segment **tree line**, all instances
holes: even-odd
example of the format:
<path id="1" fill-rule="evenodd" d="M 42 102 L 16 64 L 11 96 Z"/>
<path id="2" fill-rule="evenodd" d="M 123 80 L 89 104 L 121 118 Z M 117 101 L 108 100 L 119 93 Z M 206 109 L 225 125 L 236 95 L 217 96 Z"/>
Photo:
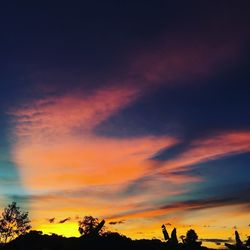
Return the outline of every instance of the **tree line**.
<path id="1" fill-rule="evenodd" d="M 28 212 L 23 212 L 17 204 L 16 202 L 13 202 L 6 207 L 5 207 L 0 217 L 0 244 L 5 244 L 13 240 L 21 235 L 23 235 L 30 231 L 31 227 L 32 229 L 30 218 L 29 220 Z M 83 219 L 78 222 L 79 227 L 78 228 L 79 233 L 83 236 L 90 236 L 94 234 L 104 234 L 104 228 L 103 226 L 105 221 L 99 222 L 98 218 L 95 218 L 91 216 L 84 216 Z"/>

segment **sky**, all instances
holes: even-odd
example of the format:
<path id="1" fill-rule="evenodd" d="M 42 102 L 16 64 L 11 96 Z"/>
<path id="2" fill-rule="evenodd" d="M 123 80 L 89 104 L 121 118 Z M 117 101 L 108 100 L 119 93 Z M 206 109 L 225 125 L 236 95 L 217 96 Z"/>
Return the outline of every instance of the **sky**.
<path id="1" fill-rule="evenodd" d="M 250 1 L 133 1 L 8 1 L 2 5 L 0 19 L 1 26 L 0 89 L 0 209 L 14 201 L 29 212 L 33 228 L 48 233 L 56 233 L 68 236 L 78 236 L 77 221 L 87 214 L 105 220 L 108 230 L 119 232 L 135 239 L 144 238 L 162 238 L 161 225 L 166 224 L 169 231 L 177 226 L 178 237 L 191 228 L 195 229 L 205 244 L 215 246 L 217 239 L 230 240 L 237 228 L 243 240 L 250 234 L 250 185 L 249 181 L 250 169 L 250 28 Z"/>

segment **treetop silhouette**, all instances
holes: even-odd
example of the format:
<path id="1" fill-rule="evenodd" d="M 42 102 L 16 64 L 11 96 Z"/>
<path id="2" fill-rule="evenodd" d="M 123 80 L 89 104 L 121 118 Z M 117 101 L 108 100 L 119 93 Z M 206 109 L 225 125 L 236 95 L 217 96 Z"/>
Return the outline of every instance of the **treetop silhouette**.
<path id="1" fill-rule="evenodd" d="M 104 232 L 104 226 L 105 222 L 103 219 L 100 223 L 98 218 L 95 218 L 91 216 L 85 216 L 82 220 L 78 222 L 79 226 L 78 230 L 81 235 L 87 237 L 94 237 L 100 235 Z"/>
<path id="2" fill-rule="evenodd" d="M 17 206 L 16 202 L 13 202 L 7 206 L 4 210 L 0 218 L 0 243 L 6 243 L 18 237 L 19 236 L 24 234 L 28 232 L 31 228 L 30 221 L 28 216 L 28 212 L 22 212 L 20 208 L 20 207 Z"/>

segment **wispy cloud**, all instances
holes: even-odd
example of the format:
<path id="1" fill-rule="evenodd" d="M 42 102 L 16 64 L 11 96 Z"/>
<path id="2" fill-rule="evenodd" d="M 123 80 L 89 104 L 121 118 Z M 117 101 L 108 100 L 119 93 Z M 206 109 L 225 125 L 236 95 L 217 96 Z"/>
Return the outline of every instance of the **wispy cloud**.
<path id="1" fill-rule="evenodd" d="M 112 219 L 127 218 L 144 218 L 164 215 L 164 216 L 178 213 L 179 212 L 185 213 L 185 211 L 205 210 L 215 208 L 221 207 L 238 205 L 247 206 L 249 205 L 250 201 L 248 197 L 244 197 L 240 198 L 238 197 L 232 196 L 224 198 L 222 197 L 205 199 L 189 200 L 178 202 L 169 202 L 168 204 L 159 206 L 152 206 L 148 208 L 134 209 L 129 211 L 129 210 L 124 213 L 113 215 Z"/>
<path id="2" fill-rule="evenodd" d="M 109 224 L 112 225 L 122 224 L 125 223 L 125 220 L 121 220 L 119 221 L 110 221 Z"/>
<path id="3" fill-rule="evenodd" d="M 250 151 L 250 131 L 236 131 L 234 132 L 229 132 L 212 135 L 208 137 L 201 139 L 195 140 L 190 143 L 190 147 L 181 152 L 176 156 L 172 159 L 167 160 L 162 162 L 162 167 L 158 171 L 162 172 L 171 170 L 184 169 L 191 165 L 212 160 L 215 159 L 234 154 L 244 153 Z"/>
<path id="4" fill-rule="evenodd" d="M 140 53 L 130 56 L 134 58 L 129 73 L 132 79 L 135 78 L 140 83 L 145 86 L 160 85 L 182 84 L 199 79 L 217 74 L 223 69 L 222 64 L 225 67 L 229 67 L 239 59 L 242 54 L 242 49 L 247 45 L 246 38 L 248 32 L 246 26 L 245 29 L 235 30 L 236 35 L 233 39 L 230 31 L 224 28 L 223 32 L 218 32 L 215 34 L 202 30 L 197 35 L 197 32 L 191 32 L 185 35 L 176 33 L 164 35 L 154 43 L 141 48 Z"/>
<path id="5" fill-rule="evenodd" d="M 8 113 L 14 116 L 17 123 L 15 134 L 19 137 L 26 137 L 29 139 L 37 140 L 41 139 L 45 136 L 50 137 L 50 136 L 54 137 L 71 134 L 78 130 L 85 131 L 85 132 L 92 129 L 98 124 L 112 115 L 119 110 L 132 102 L 138 94 L 138 90 L 132 87 L 124 88 L 111 87 L 98 90 L 91 94 L 86 95 L 83 91 L 58 96 L 48 97 L 34 101 L 23 108 L 14 109 Z"/>
<path id="6" fill-rule="evenodd" d="M 70 218 L 72 217 L 68 217 L 68 218 L 63 219 L 58 222 L 61 224 L 62 224 L 72 219 Z"/>
<path id="7" fill-rule="evenodd" d="M 54 223 L 55 221 L 55 217 L 48 219 L 49 223 Z"/>

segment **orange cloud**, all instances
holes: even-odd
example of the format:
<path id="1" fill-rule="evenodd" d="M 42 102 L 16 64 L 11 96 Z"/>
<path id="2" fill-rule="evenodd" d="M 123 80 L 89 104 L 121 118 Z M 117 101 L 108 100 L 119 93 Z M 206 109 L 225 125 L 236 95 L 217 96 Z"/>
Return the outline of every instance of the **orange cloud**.
<path id="1" fill-rule="evenodd" d="M 29 188 L 34 189 L 39 188 L 44 189 L 51 188 L 49 189 L 62 188 L 78 188 L 93 184 L 116 184 L 137 178 L 144 175 L 151 168 L 151 160 L 146 160 L 162 148 L 171 146 L 175 143 L 174 139 L 166 137 L 157 138 L 155 137 L 147 137 L 136 139 L 121 139 L 99 138 L 92 136 L 81 136 L 77 138 L 61 138 L 57 141 L 54 140 L 53 144 L 47 144 L 47 137 L 45 142 L 36 143 L 31 141 L 28 144 L 22 143 L 17 144 L 13 153 L 14 159 L 19 167 L 24 182 Z"/>
<path id="2" fill-rule="evenodd" d="M 147 137 L 128 139 L 115 139 L 102 137 L 98 137 L 93 133 L 93 129 L 104 120 L 125 106 L 132 102 L 139 92 L 132 88 L 124 89 L 110 88 L 97 91 L 91 95 L 86 96 L 79 94 L 75 97 L 69 95 L 45 99 L 36 101 L 31 105 L 12 112 L 16 120 L 17 125 L 15 132 L 17 139 L 16 145 L 13 148 L 13 158 L 19 168 L 23 183 L 31 190 L 38 189 L 45 190 L 49 189 L 72 188 L 77 188 L 87 186 L 85 185 L 116 184 L 138 178 L 147 172 L 152 163 L 149 158 L 163 148 L 168 147 L 176 143 L 176 139 L 164 136 L 160 137 Z"/>

